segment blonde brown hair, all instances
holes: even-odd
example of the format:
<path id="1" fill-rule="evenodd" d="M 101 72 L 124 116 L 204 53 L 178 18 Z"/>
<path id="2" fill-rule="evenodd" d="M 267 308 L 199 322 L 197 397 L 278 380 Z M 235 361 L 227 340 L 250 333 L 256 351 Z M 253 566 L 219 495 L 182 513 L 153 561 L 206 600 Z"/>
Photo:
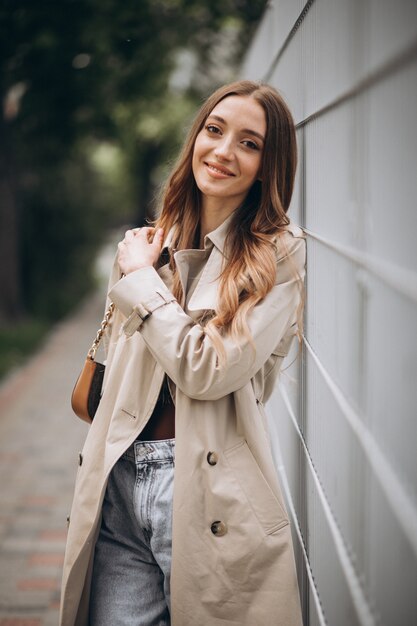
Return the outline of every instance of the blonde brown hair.
<path id="1" fill-rule="evenodd" d="M 297 162 L 297 152 L 295 126 L 291 113 L 280 94 L 271 86 L 251 81 L 243 80 L 221 87 L 207 99 L 197 114 L 177 163 L 165 187 L 162 198 L 162 209 L 156 226 L 164 229 L 165 233 L 172 230 L 172 248 L 179 250 L 194 247 L 199 228 L 200 216 L 200 193 L 192 173 L 192 160 L 195 141 L 211 112 L 218 103 L 232 95 L 251 97 L 263 107 L 266 120 L 266 136 L 262 155 L 261 178 L 254 183 L 242 204 L 235 210 L 226 240 L 227 260 L 222 271 L 216 311 L 205 327 L 205 331 L 212 339 L 220 356 L 225 357 L 222 348 L 221 335 L 228 330 L 237 341 L 243 335 L 250 337 L 246 320 L 249 312 L 274 286 L 276 279 L 276 240 L 289 222 L 287 214 L 292 195 Z M 183 303 L 184 295 L 172 254 L 170 262 L 174 277 L 173 292 L 178 301 Z"/>

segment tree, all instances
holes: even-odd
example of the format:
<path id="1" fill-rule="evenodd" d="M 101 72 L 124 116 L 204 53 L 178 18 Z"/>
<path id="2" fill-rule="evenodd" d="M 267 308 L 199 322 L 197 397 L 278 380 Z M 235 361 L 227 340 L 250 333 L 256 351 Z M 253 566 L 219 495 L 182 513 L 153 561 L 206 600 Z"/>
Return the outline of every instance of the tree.
<path id="1" fill-rule="evenodd" d="M 265 4 L 264 0 L 126 0 L 122 3 L 111 0 L 78 0 L 44 1 L 4 0 L 0 12 L 0 94 L 4 107 L 0 130 L 0 246 L 2 252 L 0 272 L 0 322 L 7 323 L 24 313 L 55 318 L 63 314 L 91 285 L 87 270 L 108 223 L 118 219 L 104 193 L 96 191 L 104 184 L 90 161 L 94 146 L 106 141 L 121 153 L 127 166 L 122 188 L 111 199 L 114 204 L 128 203 L 122 218 L 129 214 L 137 222 L 144 218 L 153 202 L 155 173 L 160 162 L 170 155 L 182 134 L 186 118 L 201 95 L 214 86 L 220 72 L 216 52 L 223 49 L 228 60 L 222 60 L 223 67 L 234 65 Z M 185 49 L 192 60 L 189 84 L 180 88 L 173 81 L 179 52 Z"/>

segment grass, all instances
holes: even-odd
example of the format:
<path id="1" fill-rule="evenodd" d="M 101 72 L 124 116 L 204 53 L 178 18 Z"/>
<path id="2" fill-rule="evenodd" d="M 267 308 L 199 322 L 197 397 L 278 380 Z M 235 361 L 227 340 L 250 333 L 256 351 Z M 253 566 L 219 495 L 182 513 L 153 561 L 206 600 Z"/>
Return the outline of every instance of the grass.
<path id="1" fill-rule="evenodd" d="M 50 328 L 50 324 L 37 320 L 27 320 L 8 327 L 0 328 L 0 379 L 4 377 L 12 369 L 22 364 L 27 357 L 38 347 Z"/>

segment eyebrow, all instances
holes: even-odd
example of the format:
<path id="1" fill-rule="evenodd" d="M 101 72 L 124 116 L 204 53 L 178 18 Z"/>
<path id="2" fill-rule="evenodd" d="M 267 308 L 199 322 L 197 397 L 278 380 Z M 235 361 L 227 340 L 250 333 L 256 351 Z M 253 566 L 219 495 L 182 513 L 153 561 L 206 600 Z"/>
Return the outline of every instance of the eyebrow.
<path id="1" fill-rule="evenodd" d="M 246 129 L 242 129 L 242 132 L 248 134 L 252 135 L 258 138 L 263 142 L 265 142 L 265 137 L 261 134 L 254 130 L 245 128 Z M 227 123 L 225 119 L 219 116 L 214 114 L 210 114 L 207 118 L 213 118 L 226 125 L 227 125 Z"/>

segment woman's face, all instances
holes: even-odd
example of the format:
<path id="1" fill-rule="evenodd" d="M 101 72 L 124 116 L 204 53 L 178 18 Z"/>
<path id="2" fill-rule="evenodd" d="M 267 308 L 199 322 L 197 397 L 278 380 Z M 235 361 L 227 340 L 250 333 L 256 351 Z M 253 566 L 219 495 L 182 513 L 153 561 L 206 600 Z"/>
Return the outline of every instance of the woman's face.
<path id="1" fill-rule="evenodd" d="M 234 210 L 241 204 L 255 180 L 261 176 L 260 170 L 266 131 L 266 122 L 264 110 L 258 102 L 249 96 L 234 96 L 227 97 L 215 106 L 208 117 L 202 129 L 197 136 L 194 147 L 192 163 L 192 168 L 196 183 L 203 197 L 203 207 L 219 205 L 224 209 Z"/>

